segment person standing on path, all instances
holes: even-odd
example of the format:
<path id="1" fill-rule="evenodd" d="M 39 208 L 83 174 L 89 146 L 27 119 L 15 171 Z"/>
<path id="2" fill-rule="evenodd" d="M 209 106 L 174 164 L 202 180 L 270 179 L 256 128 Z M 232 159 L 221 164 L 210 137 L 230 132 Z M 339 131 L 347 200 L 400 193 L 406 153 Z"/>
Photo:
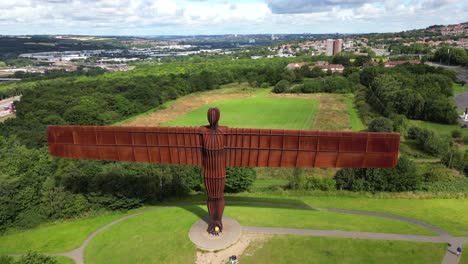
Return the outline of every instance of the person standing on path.
<path id="1" fill-rule="evenodd" d="M 457 248 L 456 253 L 457 257 L 459 257 L 461 255 L 462 251 L 462 245 L 460 244 Z"/>

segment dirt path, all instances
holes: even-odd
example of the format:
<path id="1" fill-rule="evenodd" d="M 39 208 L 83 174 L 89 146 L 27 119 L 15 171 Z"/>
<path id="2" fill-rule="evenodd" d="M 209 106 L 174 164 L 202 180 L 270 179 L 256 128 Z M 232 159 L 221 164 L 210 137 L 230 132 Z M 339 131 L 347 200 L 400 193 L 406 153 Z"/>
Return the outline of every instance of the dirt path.
<path id="1" fill-rule="evenodd" d="M 264 234 L 257 234 L 249 233 L 247 234 L 243 234 L 237 243 L 230 247 L 226 249 L 216 252 L 202 252 L 198 251 L 196 258 L 196 264 L 224 264 L 229 261 L 229 257 L 233 255 L 238 256 L 242 255 L 247 247 L 254 242 L 258 244 L 266 240 L 272 236 Z"/>
<path id="2" fill-rule="evenodd" d="M 349 115 L 347 109 L 346 100 L 344 96 L 328 94 L 322 94 L 319 99 L 320 107 L 316 117 L 312 126 L 313 129 L 322 130 L 351 130 L 351 124 Z"/>
<path id="3" fill-rule="evenodd" d="M 133 119 L 124 122 L 118 125 L 127 126 L 158 126 L 162 124 L 175 119 L 198 108 L 216 101 L 220 100 L 235 99 L 252 97 L 256 96 L 252 89 L 238 88 L 225 88 L 223 89 L 191 94 L 178 99 L 172 104 L 166 108 L 151 113 L 147 115 L 139 116 Z"/>

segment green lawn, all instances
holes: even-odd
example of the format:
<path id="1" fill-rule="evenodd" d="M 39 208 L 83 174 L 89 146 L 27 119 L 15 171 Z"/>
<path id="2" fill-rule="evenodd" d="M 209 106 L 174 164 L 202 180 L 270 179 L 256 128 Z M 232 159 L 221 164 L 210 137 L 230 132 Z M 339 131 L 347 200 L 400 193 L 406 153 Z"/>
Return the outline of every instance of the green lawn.
<path id="1" fill-rule="evenodd" d="M 354 99 L 353 95 L 347 95 L 346 97 L 346 101 L 347 111 L 350 117 L 351 124 L 353 132 L 354 131 L 361 131 L 365 129 L 366 129 L 366 127 L 362 122 L 362 121 L 359 116 L 358 110 L 356 108 L 354 104 Z"/>
<path id="2" fill-rule="evenodd" d="M 195 246 L 192 244 L 188 237 L 188 233 L 193 223 L 197 221 L 197 216 L 181 208 L 169 208 L 138 216 L 119 223 L 111 227 L 107 230 L 97 235 L 91 242 L 85 251 L 85 263 L 90 264 L 97 263 L 95 264 L 109 263 L 116 264 L 139 263 L 143 264 L 152 263 L 194 263 L 196 250 Z"/>
<path id="3" fill-rule="evenodd" d="M 430 231 L 417 226 L 398 221 L 375 217 L 352 215 L 322 211 L 298 209 L 290 209 L 271 206 L 245 206 L 229 202 L 235 200 L 244 200 L 236 196 L 228 196 L 227 201 L 226 214 L 237 219 L 242 225 L 319 229 L 332 229 L 354 231 L 421 234 L 434 235 Z M 344 208 L 354 208 L 359 210 L 384 211 L 421 218 L 431 224 L 435 218 L 436 225 L 440 221 L 444 221 L 442 228 L 459 231 L 465 226 L 466 233 L 466 210 L 460 210 L 460 206 L 465 200 L 457 200 L 447 199 L 445 203 L 427 203 L 427 200 L 409 200 L 413 203 L 409 206 L 407 200 L 334 197 L 299 197 L 287 199 L 281 195 L 276 202 L 282 202 L 302 204 L 308 204 L 316 206 Z M 0 254 L 26 253 L 31 250 L 46 253 L 67 251 L 78 247 L 89 234 L 108 223 L 126 214 L 120 213 L 91 218 L 46 225 L 33 229 L 0 237 Z M 174 209 L 184 219 L 192 219 L 190 223 L 181 222 L 183 226 L 174 228 L 181 228 L 186 225 L 191 226 L 195 220 L 194 213 L 201 217 L 207 215 L 205 205 L 185 207 L 185 210 L 178 208 L 164 209 L 160 211 L 149 213 L 136 217 L 145 219 L 150 216 L 157 214 L 157 219 L 172 217 Z M 131 232 L 134 228 L 139 229 L 141 225 L 146 225 L 143 220 L 135 223 L 130 219 L 121 223 L 134 223 L 133 227 L 129 224 L 125 224 Z M 202 201 L 202 197 L 198 196 L 181 202 L 189 202 L 193 200 Z M 262 198 L 247 198 L 251 201 L 262 201 Z M 440 214 L 445 208 L 449 208 L 446 214 Z M 151 209 L 147 207 L 132 212 Z M 113 227 L 104 233 L 112 233 Z M 422 203 L 426 210 L 420 209 Z M 168 226 L 167 229 L 173 228 Z"/>
<path id="4" fill-rule="evenodd" d="M 65 252 L 79 247 L 85 239 L 89 235 L 99 228 L 127 214 L 116 212 L 84 219 L 72 220 L 45 224 L 33 229 L 14 232 L 13 231 L 6 235 L 0 236 L 0 254 L 17 254 L 26 253 L 29 251 L 35 251 L 43 253 Z"/>
<path id="5" fill-rule="evenodd" d="M 266 263 L 273 263 L 277 264 L 286 263 L 344 263 L 348 264 L 375 263 L 383 264 L 404 263 L 420 264 L 440 263 L 445 253 L 446 245 L 444 244 L 421 243 L 401 241 L 382 241 L 358 239 L 321 237 L 283 236 L 274 236 L 267 241 L 254 243 L 247 248 L 243 255 L 239 259 L 241 263 L 246 264 L 253 263 L 257 264 Z"/>
<path id="6" fill-rule="evenodd" d="M 192 263 L 195 257 L 195 249 L 189 240 L 187 234 L 193 223 L 198 219 L 199 215 L 206 215 L 205 206 L 192 206 L 170 208 L 144 214 L 127 220 L 117 224 L 96 236 L 85 251 L 85 263 Z M 396 232 L 405 231 L 416 234 L 428 234 L 425 230 L 416 226 L 396 221 L 376 218 L 309 210 L 277 208 L 270 208 L 230 205 L 225 209 L 225 215 L 236 218 L 242 225 L 323 229 L 355 230 L 381 232 Z"/>
<path id="7" fill-rule="evenodd" d="M 452 87 L 454 96 L 456 96 L 461 93 L 466 92 L 468 91 L 468 86 L 463 86 L 460 84 L 454 83 Z"/>
<path id="8" fill-rule="evenodd" d="M 459 129 L 464 135 L 468 135 L 468 129 L 460 129 L 460 125 L 449 125 L 430 122 L 429 121 L 411 120 L 410 123 L 411 125 L 420 127 L 430 129 L 439 134 L 444 135 L 451 136 L 451 132 L 456 129 Z"/>
<path id="9" fill-rule="evenodd" d="M 270 90 L 265 90 L 265 92 L 259 94 L 255 97 L 251 98 L 224 100 L 218 101 L 209 105 L 199 108 L 170 122 L 163 124 L 166 126 L 198 126 L 206 124 L 206 113 L 208 108 L 216 106 L 221 110 L 221 114 L 220 125 L 224 125 L 236 127 L 271 128 L 294 129 L 310 129 L 318 109 L 318 102 L 311 99 L 285 98 L 269 98 L 263 96 Z"/>
<path id="10" fill-rule="evenodd" d="M 390 233 L 418 234 L 423 235 L 438 235 L 429 230 L 415 225 L 399 221 L 383 218 L 337 213 L 319 210 L 312 210 L 268 207 L 248 205 L 240 206 L 234 204 L 226 207 L 225 214 L 239 221 L 240 225 L 251 226 L 281 227 L 305 229 L 332 230 L 355 231 L 369 232 Z"/>
<path id="11" fill-rule="evenodd" d="M 355 210 L 387 213 L 417 219 L 436 226 L 456 236 L 468 236 L 468 199 L 420 199 L 386 198 L 377 198 L 358 196 L 354 197 L 344 196 L 344 194 L 316 196 L 300 193 L 286 192 L 281 195 L 265 194 L 247 194 L 233 195 L 229 196 L 228 201 L 233 200 L 266 201 L 305 204 L 312 206 L 321 207 L 349 209 Z"/>
<path id="12" fill-rule="evenodd" d="M 466 250 L 468 249 L 468 244 L 466 244 L 462 246 L 462 251 L 463 249 L 462 253 L 461 258 L 459 262 L 459 264 L 468 264 L 468 254 Z"/>
<path id="13" fill-rule="evenodd" d="M 67 257 L 61 256 L 57 256 L 55 257 L 58 262 L 58 264 L 75 264 L 75 262 L 71 259 Z"/>
<path id="14" fill-rule="evenodd" d="M 257 179 L 253 184 L 251 188 L 249 189 L 253 192 L 259 192 L 268 190 L 272 188 L 285 186 L 286 185 L 288 184 L 288 180 L 280 179 L 275 179 L 259 180 Z"/>

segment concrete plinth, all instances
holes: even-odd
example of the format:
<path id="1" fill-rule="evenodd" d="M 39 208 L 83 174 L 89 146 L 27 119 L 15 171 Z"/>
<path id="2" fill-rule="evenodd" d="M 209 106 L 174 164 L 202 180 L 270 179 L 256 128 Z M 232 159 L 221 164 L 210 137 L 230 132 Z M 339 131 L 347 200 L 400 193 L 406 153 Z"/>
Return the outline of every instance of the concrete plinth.
<path id="1" fill-rule="evenodd" d="M 216 236 L 207 233 L 208 224 L 206 220 L 200 220 L 195 223 L 192 227 L 189 233 L 189 237 L 192 242 L 199 248 L 203 250 L 210 251 L 215 251 L 224 249 L 236 243 L 239 239 L 241 235 L 241 227 L 239 223 L 235 220 L 231 218 L 227 217 L 223 217 L 223 232 Z"/>

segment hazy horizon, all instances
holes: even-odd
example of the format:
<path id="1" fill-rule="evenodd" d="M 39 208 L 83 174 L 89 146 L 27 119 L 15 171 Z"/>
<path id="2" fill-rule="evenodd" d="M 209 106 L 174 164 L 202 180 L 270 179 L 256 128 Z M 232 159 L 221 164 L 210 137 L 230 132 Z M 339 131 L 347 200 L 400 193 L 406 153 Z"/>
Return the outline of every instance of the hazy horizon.
<path id="1" fill-rule="evenodd" d="M 464 3 L 451 0 L 364 1 L 360 0 L 298 0 L 294 1 L 280 0 L 254 0 L 250 1 L 216 0 L 114 0 L 12 0 L 0 2 L 0 10 L 7 10 L 0 13 L 1 35 L 82 35 L 105 36 L 153 36 L 251 34 L 300 34 L 304 33 L 317 34 L 352 34 L 394 32 L 423 28 L 436 24 L 455 24 L 468 21 L 468 6 Z"/>

